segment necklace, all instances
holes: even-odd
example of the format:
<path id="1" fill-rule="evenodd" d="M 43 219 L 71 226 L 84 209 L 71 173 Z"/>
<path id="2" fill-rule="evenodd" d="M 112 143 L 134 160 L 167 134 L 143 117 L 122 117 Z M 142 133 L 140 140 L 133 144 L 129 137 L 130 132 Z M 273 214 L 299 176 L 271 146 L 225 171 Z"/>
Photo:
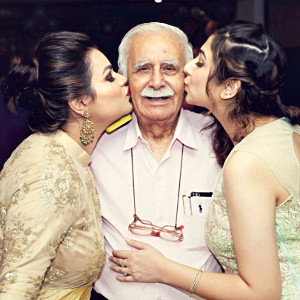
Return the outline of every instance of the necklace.
<path id="1" fill-rule="evenodd" d="M 183 158 L 184 150 L 184 145 L 182 144 L 181 154 L 180 165 L 180 169 L 178 183 L 177 202 L 176 208 L 175 225 L 175 229 L 177 229 L 177 221 L 179 204 L 179 200 L 181 187 L 182 169 Z M 132 188 L 134 204 L 134 213 L 136 216 L 136 203 L 135 190 L 135 186 L 134 167 L 134 163 L 133 148 L 131 148 L 131 158 L 132 176 Z"/>

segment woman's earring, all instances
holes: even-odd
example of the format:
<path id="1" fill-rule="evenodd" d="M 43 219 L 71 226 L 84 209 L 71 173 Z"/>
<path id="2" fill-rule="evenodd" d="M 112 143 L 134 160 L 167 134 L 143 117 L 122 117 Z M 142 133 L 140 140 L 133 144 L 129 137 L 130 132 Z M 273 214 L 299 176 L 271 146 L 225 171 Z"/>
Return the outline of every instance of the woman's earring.
<path id="1" fill-rule="evenodd" d="M 86 119 L 83 123 L 80 132 L 80 138 L 81 142 L 84 146 L 88 145 L 93 142 L 94 138 L 94 132 L 93 123 L 90 119 L 89 121 L 90 115 L 91 115 L 89 110 L 87 109 L 86 109 L 83 114 L 83 118 L 84 116 Z"/>

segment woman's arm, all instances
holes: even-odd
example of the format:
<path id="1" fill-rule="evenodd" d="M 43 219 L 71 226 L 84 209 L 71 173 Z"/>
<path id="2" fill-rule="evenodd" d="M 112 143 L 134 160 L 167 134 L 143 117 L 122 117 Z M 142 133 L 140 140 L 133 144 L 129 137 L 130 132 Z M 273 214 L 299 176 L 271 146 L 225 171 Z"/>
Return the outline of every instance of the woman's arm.
<path id="1" fill-rule="evenodd" d="M 228 161 L 224 170 L 224 182 L 230 223 L 239 272 L 238 274 L 222 274 L 203 272 L 198 284 L 195 289 L 194 293 L 206 299 L 236 299 L 240 300 L 255 299 L 279 299 L 281 294 L 281 278 L 278 259 L 275 230 L 275 217 L 276 201 L 286 196 L 286 192 L 269 169 L 258 159 L 252 155 L 244 152 L 236 152 Z M 124 263 L 128 270 L 129 276 L 116 276 L 119 281 L 130 281 L 159 282 L 174 286 L 189 291 L 195 277 L 197 270 L 169 260 L 152 247 L 143 243 L 129 240 L 129 244 L 139 249 L 138 251 L 126 251 L 119 250 L 113 252 L 114 256 L 111 260 L 120 265 L 120 258 L 124 259 Z M 122 273 L 122 269 L 118 264 L 110 267 L 117 272 Z"/>

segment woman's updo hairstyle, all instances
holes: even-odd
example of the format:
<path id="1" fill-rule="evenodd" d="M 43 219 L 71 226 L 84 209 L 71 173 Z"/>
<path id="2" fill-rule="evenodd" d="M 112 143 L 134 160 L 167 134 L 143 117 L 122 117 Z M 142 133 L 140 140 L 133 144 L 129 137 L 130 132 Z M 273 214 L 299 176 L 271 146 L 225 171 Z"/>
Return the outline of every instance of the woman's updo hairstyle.
<path id="1" fill-rule="evenodd" d="M 31 66 L 19 64 L 12 69 L 4 82 L 2 86 L 4 97 L 10 110 L 15 112 L 17 105 L 31 111 L 28 123 L 31 130 L 42 132 L 52 132 L 62 127 L 65 123 L 68 117 L 69 108 L 67 102 L 75 98 L 88 97 L 94 98 L 94 93 L 91 86 L 91 78 L 89 52 L 92 48 L 96 48 L 88 36 L 84 34 L 64 31 L 46 34 L 36 45 L 34 62 Z"/>
<path id="2" fill-rule="evenodd" d="M 269 35 L 264 33 L 263 27 L 259 24 L 243 21 L 237 21 L 232 24 L 219 29 L 213 33 L 211 46 L 214 67 L 209 77 L 209 81 L 214 80 L 219 84 L 224 83 L 231 79 L 236 79 L 241 81 L 241 87 L 235 97 L 228 107 L 228 117 L 239 126 L 235 134 L 234 141 L 238 142 L 242 140 L 246 134 L 252 131 L 254 127 L 254 119 L 257 117 L 266 116 L 279 118 L 284 117 L 289 118 L 291 123 L 295 124 L 300 122 L 300 111 L 298 108 L 285 106 L 281 101 L 281 90 L 285 81 L 286 67 L 286 56 L 280 44 L 273 38 Z M 217 126 L 213 143 L 216 154 L 220 165 L 222 166 L 233 145 L 231 141 L 220 124 L 216 120 Z M 209 85 L 207 85 L 207 91 L 209 94 Z"/>

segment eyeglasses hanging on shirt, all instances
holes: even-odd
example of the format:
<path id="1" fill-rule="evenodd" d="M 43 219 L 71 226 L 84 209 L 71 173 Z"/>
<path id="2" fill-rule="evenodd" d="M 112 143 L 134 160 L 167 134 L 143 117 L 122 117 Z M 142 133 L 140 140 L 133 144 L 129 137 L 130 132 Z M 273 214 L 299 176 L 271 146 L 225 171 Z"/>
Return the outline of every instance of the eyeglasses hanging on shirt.
<path id="1" fill-rule="evenodd" d="M 168 241 L 179 242 L 183 240 L 183 231 L 184 225 L 177 226 L 177 222 L 180 192 L 181 183 L 182 167 L 184 149 L 184 145 L 182 144 L 181 158 L 180 163 L 180 169 L 178 186 L 178 190 L 176 211 L 175 224 L 174 226 L 170 225 L 166 225 L 162 227 L 152 224 L 150 221 L 142 220 L 139 218 L 136 212 L 135 186 L 134 173 L 134 165 L 133 150 L 131 147 L 131 154 L 132 176 L 133 199 L 134 201 L 134 218 L 133 222 L 129 224 L 128 228 L 130 232 L 137 235 L 150 236 L 156 236 Z"/>
<path id="2" fill-rule="evenodd" d="M 138 235 L 147 235 L 156 236 L 168 241 L 177 242 L 182 241 L 183 239 L 183 235 L 182 228 L 183 230 L 183 225 L 182 225 L 178 227 L 177 228 L 171 225 L 166 225 L 162 227 L 152 224 L 150 221 L 142 220 L 135 214 L 132 216 L 134 217 L 134 221 L 133 222 L 129 224 L 128 229 L 129 229 L 131 233 Z"/>

